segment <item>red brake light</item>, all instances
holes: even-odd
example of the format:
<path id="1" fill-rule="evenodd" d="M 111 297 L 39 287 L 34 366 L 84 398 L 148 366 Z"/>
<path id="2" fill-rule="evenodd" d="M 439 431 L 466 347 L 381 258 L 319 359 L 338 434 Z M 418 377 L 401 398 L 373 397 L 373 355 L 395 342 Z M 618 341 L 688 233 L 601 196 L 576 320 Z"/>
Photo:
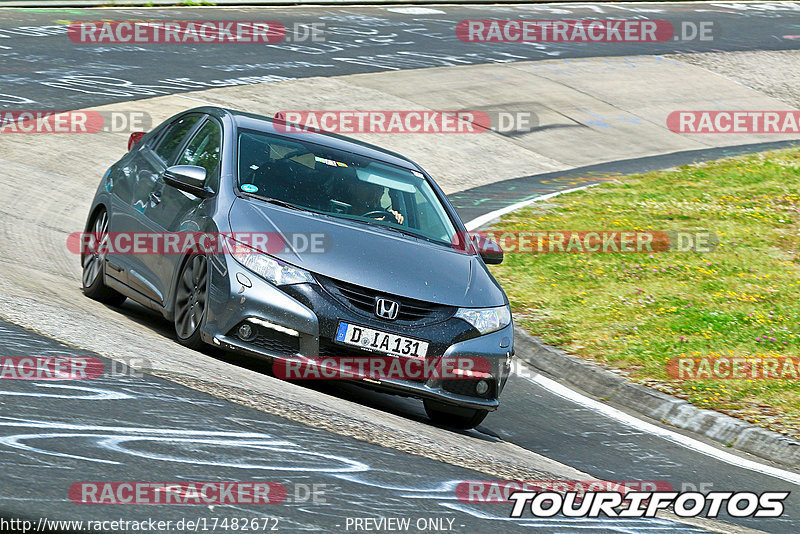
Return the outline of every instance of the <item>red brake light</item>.
<path id="1" fill-rule="evenodd" d="M 138 143 L 141 138 L 147 133 L 145 132 L 133 132 L 130 136 L 128 143 L 128 150 L 130 151 L 136 143 Z"/>

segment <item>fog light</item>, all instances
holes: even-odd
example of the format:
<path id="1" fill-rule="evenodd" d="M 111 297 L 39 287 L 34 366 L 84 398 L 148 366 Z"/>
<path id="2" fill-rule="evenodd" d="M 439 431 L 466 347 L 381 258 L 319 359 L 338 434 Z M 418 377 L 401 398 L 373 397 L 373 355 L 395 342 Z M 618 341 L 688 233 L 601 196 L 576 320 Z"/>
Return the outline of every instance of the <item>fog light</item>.
<path id="1" fill-rule="evenodd" d="M 483 380 L 481 380 L 476 384 L 475 389 L 477 394 L 479 395 L 483 395 L 487 393 L 489 389 L 489 385 L 487 381 Z"/>
<path id="2" fill-rule="evenodd" d="M 239 327 L 238 332 L 238 337 L 245 341 L 251 338 L 253 331 L 252 327 L 249 324 L 245 323 Z"/>

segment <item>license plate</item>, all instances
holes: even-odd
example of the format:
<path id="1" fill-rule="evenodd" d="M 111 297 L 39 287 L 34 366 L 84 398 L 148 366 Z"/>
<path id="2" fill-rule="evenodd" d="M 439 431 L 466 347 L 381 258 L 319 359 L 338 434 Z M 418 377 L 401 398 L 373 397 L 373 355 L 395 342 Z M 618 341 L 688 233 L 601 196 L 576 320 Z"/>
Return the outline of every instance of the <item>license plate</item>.
<path id="1" fill-rule="evenodd" d="M 348 323 L 340 322 L 338 328 L 335 340 L 348 345 L 357 346 L 363 349 L 405 357 L 424 358 L 427 352 L 429 343 L 427 342 Z"/>

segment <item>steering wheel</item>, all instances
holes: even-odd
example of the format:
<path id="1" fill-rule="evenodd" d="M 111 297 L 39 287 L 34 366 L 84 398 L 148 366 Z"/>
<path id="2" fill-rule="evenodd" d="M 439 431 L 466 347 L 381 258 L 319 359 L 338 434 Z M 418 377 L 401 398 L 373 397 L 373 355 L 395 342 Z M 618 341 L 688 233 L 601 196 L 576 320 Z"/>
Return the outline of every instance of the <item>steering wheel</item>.
<path id="1" fill-rule="evenodd" d="M 384 220 L 388 217 L 391 217 L 392 222 L 397 222 L 396 216 L 387 209 L 383 208 L 381 209 L 377 209 L 366 212 L 361 216 L 366 217 L 373 218 L 377 220 Z"/>
<path id="2" fill-rule="evenodd" d="M 307 149 L 303 148 L 299 148 L 291 151 L 273 161 L 287 160 L 295 156 L 303 154 L 308 153 Z"/>

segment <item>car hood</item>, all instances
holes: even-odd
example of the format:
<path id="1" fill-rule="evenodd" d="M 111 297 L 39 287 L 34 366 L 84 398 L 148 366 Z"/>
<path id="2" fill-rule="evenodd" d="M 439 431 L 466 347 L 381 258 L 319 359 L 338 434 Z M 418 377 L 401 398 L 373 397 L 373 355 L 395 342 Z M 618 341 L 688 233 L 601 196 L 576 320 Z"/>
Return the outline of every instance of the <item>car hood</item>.
<path id="1" fill-rule="evenodd" d="M 281 233 L 290 244 L 293 234 L 324 234 L 325 252 L 317 252 L 299 247 L 287 247 L 279 252 L 268 249 L 273 256 L 314 273 L 381 292 L 446 305 L 465 307 L 484 307 L 504 305 L 507 301 L 503 291 L 478 257 L 422 240 L 361 224 L 337 220 L 326 216 L 284 208 L 253 199 L 236 198 L 229 213 L 229 222 L 233 233 L 274 232 Z"/>

